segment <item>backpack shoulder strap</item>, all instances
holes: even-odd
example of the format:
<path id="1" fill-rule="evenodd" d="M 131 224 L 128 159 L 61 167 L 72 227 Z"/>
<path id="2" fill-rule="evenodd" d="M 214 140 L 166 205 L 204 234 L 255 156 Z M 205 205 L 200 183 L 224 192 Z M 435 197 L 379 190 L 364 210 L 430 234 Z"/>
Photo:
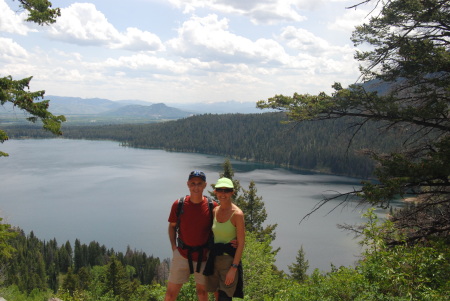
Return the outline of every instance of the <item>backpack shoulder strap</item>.
<path id="1" fill-rule="evenodd" d="M 185 197 L 182 197 L 178 199 L 178 204 L 176 214 L 177 218 L 176 229 L 175 227 L 177 233 L 178 232 L 180 223 L 180 217 L 182 213 L 183 215 L 183 209 Z M 205 197 L 207 198 L 210 215 L 211 223 L 213 220 L 213 212 L 214 206 L 213 201 L 210 197 L 206 196 Z"/>
<path id="2" fill-rule="evenodd" d="M 207 196 L 206 197 L 208 202 L 208 206 L 210 214 L 210 219 L 211 227 L 213 224 L 214 216 L 213 209 L 214 211 L 214 206 L 213 199 Z M 210 231 L 210 233 L 207 244 L 209 249 L 213 249 L 212 248 L 214 244 L 214 236 L 213 231 Z"/>
<path id="3" fill-rule="evenodd" d="M 178 233 L 180 222 L 180 217 L 182 213 L 183 215 L 183 208 L 185 197 L 182 197 L 178 199 L 178 204 L 176 213 L 177 219 L 175 230 L 177 234 Z"/>
<path id="4" fill-rule="evenodd" d="M 182 197 L 178 199 L 178 205 L 176 214 L 178 218 L 182 213 L 183 215 L 183 208 L 185 197 Z"/>
<path id="5" fill-rule="evenodd" d="M 213 214 L 214 206 L 212 198 L 211 198 L 207 196 L 206 197 L 208 202 L 209 212 L 210 212 L 211 224 L 213 221 Z"/>

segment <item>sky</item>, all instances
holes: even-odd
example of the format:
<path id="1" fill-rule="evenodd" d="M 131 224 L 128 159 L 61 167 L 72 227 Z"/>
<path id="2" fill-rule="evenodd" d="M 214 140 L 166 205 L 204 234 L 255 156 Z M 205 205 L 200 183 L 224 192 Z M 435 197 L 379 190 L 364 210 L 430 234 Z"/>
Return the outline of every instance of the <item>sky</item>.
<path id="1" fill-rule="evenodd" d="M 141 100 L 153 103 L 209 103 L 229 101 L 255 102 L 279 95 L 331 93 L 334 81 L 346 86 L 359 80 L 358 62 L 354 59 L 356 49 L 350 39 L 355 26 L 368 21 L 367 16 L 372 7 L 364 6 L 353 9 L 345 9 L 361 1 L 353 0 L 129 0 L 125 1 L 107 0 L 86 1 L 54 0 L 52 6 L 61 8 L 61 16 L 54 25 L 42 26 L 24 21 L 25 13 L 18 8 L 18 1 L 0 0 L 0 77 L 11 75 L 15 80 L 32 76 L 30 91 L 45 90 L 47 95 L 118 100 Z"/>

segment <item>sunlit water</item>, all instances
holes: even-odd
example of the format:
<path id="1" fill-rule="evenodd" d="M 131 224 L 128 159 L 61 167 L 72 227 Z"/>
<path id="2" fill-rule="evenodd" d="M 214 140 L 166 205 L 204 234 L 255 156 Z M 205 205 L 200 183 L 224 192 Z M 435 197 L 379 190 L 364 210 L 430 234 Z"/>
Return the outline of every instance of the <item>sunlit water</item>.
<path id="1" fill-rule="evenodd" d="M 94 240 L 117 251 L 125 251 L 127 246 L 161 258 L 170 257 L 170 247 L 167 232 L 169 208 L 175 199 L 188 193 L 186 182 L 188 173 L 195 168 L 205 171 L 208 183 L 214 183 L 222 170 L 223 157 L 205 155 L 127 148 L 121 147 L 118 142 L 53 139 L 49 140 L 10 140 L 0 146 L 1 150 L 10 153 L 10 157 L 0 159 L 0 214 L 7 222 L 24 230 L 28 234 L 31 230 L 42 240 L 56 239 L 60 246 L 68 240 L 73 244 L 76 238 L 87 244 Z M 267 224 L 277 223 L 275 247 L 282 247 L 276 259 L 278 268 L 288 271 L 287 266 L 294 263 L 298 251 L 302 245 L 311 270 L 317 268 L 328 272 L 331 262 L 336 266 L 353 265 L 360 251 L 360 247 L 350 234 L 338 229 L 335 225 L 344 223 L 353 224 L 362 222 L 360 209 L 351 206 L 328 213 L 337 203 L 329 204 L 301 223 L 301 218 L 313 209 L 323 196 L 336 192 L 345 192 L 358 187 L 359 180 L 345 177 L 300 173 L 285 169 L 231 160 L 236 178 L 245 189 L 253 179 L 256 184 L 257 194 L 263 198 L 268 215 Z"/>

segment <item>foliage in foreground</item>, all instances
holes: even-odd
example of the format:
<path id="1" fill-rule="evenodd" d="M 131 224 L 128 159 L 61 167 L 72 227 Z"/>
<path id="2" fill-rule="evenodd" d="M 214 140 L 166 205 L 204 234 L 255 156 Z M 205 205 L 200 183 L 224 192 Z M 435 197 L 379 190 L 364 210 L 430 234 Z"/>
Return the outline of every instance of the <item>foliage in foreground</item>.
<path id="1" fill-rule="evenodd" d="M 410 246 L 406 244 L 391 247 L 386 244 L 385 233 L 391 233 L 392 223 L 388 222 L 380 223 L 373 211 L 369 211 L 365 216 L 369 220 L 364 226 L 364 238 L 362 242 L 366 249 L 356 267 L 332 267 L 331 272 L 323 273 L 317 269 L 310 275 L 301 281 L 296 281 L 280 272 L 274 267 L 275 260 L 268 236 L 265 242 L 259 241 L 256 236 L 251 233 L 247 236 L 246 247 L 243 259 L 245 300 L 306 301 L 328 300 L 333 301 L 373 300 L 394 301 L 420 300 L 445 301 L 450 292 L 450 251 L 447 244 L 442 241 L 431 242 L 423 245 L 416 245 Z M 184 286 L 178 300 L 187 301 L 195 299 L 195 285 L 193 281 Z"/>
<path id="2" fill-rule="evenodd" d="M 333 268 L 329 273 L 322 274 L 316 269 L 304 282 L 292 282 L 284 289 L 277 293 L 273 299 L 267 298 L 265 300 L 346 300 L 433 300 L 438 301 L 447 299 L 450 292 L 450 251 L 447 243 L 440 241 L 433 241 L 421 245 L 417 244 L 413 245 L 404 244 L 391 247 L 387 245 L 385 233 L 392 233 L 392 223 L 388 221 L 380 224 L 372 210 L 365 215 L 368 221 L 364 228 L 364 238 L 361 243 L 367 248 L 356 268 L 346 267 Z"/>
<path id="3" fill-rule="evenodd" d="M 268 235 L 264 241 L 252 233 L 247 233 L 246 246 L 243 258 L 245 300 L 275 300 L 280 301 L 325 300 L 447 300 L 450 290 L 450 250 L 447 243 L 441 239 L 425 243 L 412 245 L 405 244 L 390 246 L 386 243 L 386 235 L 392 235 L 392 223 L 388 221 L 380 223 L 374 213 L 369 211 L 365 217 L 369 220 L 364 226 L 362 243 L 366 249 L 356 267 L 333 267 L 330 272 L 324 273 L 316 269 L 299 282 L 277 270 L 275 263 L 275 253 L 270 245 L 272 240 Z M 74 279 L 72 271 L 60 275 L 60 285 L 56 294 L 47 289 L 34 289 L 28 292 L 21 291 L 17 285 L 0 286 L 0 295 L 9 301 L 24 301 L 47 300 L 53 296 L 65 301 L 126 301 L 153 301 L 164 300 L 165 286 L 156 283 L 143 285 L 135 278 L 131 277 L 135 271 L 132 267 L 122 265 L 120 261 L 113 258 L 107 265 L 91 267 L 87 273 L 83 268 Z M 192 281 L 183 287 L 178 300 L 185 301 L 195 300 L 195 285 Z M 397 231 L 399 238 L 403 235 Z"/>

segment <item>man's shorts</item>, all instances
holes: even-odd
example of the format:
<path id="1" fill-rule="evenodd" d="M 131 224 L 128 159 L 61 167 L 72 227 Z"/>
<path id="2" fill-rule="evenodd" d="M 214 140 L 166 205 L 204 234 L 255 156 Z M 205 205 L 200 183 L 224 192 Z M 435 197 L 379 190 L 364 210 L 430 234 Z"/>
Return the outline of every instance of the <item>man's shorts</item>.
<path id="1" fill-rule="evenodd" d="M 188 259 L 184 258 L 176 248 L 173 252 L 173 255 L 169 275 L 168 281 L 175 284 L 183 284 L 189 281 L 190 271 L 189 266 Z M 201 285 L 205 285 L 205 276 L 202 274 L 206 264 L 206 261 L 202 262 L 199 274 L 196 271 L 197 262 L 193 261 L 194 273 L 194 278 L 196 283 Z"/>

